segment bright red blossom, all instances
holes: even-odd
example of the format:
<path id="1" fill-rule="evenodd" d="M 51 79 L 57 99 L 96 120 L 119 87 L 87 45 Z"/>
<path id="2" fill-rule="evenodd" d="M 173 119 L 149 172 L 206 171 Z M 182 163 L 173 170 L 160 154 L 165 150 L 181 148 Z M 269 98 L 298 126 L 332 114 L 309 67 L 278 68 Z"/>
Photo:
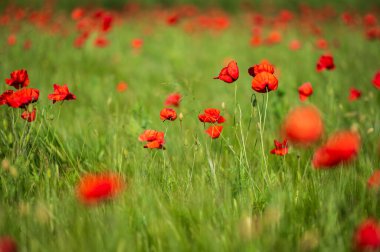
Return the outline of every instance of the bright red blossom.
<path id="1" fill-rule="evenodd" d="M 30 81 L 29 80 L 28 74 L 26 70 L 22 69 L 21 70 L 17 70 L 13 71 L 10 75 L 11 78 L 5 80 L 8 85 L 12 86 L 17 89 L 23 88 L 28 86 Z"/>
<path id="2" fill-rule="evenodd" d="M 124 182 L 122 178 L 118 174 L 108 173 L 102 173 L 100 174 L 87 174 L 82 177 L 79 182 L 77 186 L 77 196 L 79 200 L 83 203 L 87 205 L 93 205 L 101 202 L 107 200 L 111 199 L 120 194 L 124 186 Z"/>
<path id="3" fill-rule="evenodd" d="M 53 104 L 58 101 L 71 100 L 75 100 L 76 98 L 76 96 L 74 94 L 70 93 L 66 84 L 60 86 L 57 84 L 55 84 L 53 85 L 54 89 L 54 93 L 48 95 L 48 99 L 53 101 Z"/>
<path id="4" fill-rule="evenodd" d="M 376 251 L 380 249 L 380 227 L 378 222 L 374 219 L 367 219 L 362 222 L 357 228 L 354 235 L 354 246 L 357 251 Z"/>
<path id="5" fill-rule="evenodd" d="M 213 125 L 209 127 L 205 132 L 213 139 L 219 138 L 220 135 L 223 129 L 223 126 L 219 125 Z"/>
<path id="6" fill-rule="evenodd" d="M 274 69 L 273 65 L 265 63 L 261 63 L 263 64 L 257 64 L 253 66 L 248 69 L 248 73 L 253 77 L 254 77 L 260 73 L 265 72 L 272 74 L 274 74 Z"/>
<path id="7" fill-rule="evenodd" d="M 308 83 L 305 83 L 298 88 L 299 97 L 301 101 L 303 101 L 307 100 L 307 98 L 313 94 L 313 89 L 311 83 L 307 82 Z"/>
<path id="8" fill-rule="evenodd" d="M 198 115 L 198 117 L 201 122 L 208 123 L 222 123 L 226 120 L 225 119 L 224 117 L 220 115 L 220 111 L 218 109 L 210 108 L 209 109 L 205 109 L 203 114 Z"/>
<path id="9" fill-rule="evenodd" d="M 24 88 L 26 89 L 21 89 L 14 92 L 10 90 L 5 91 L 0 97 L 0 105 L 6 104 L 11 107 L 16 108 L 24 108 L 31 103 L 33 103 L 37 101 L 39 97 L 39 91 L 38 89 L 30 88 Z"/>
<path id="10" fill-rule="evenodd" d="M 169 108 L 165 108 L 161 110 L 160 115 L 160 119 L 166 121 L 164 120 L 168 120 L 172 121 L 176 120 L 177 116 L 176 111 L 173 109 Z"/>
<path id="11" fill-rule="evenodd" d="M 10 236 L 3 236 L 1 237 L 0 238 L 0 252 L 17 252 L 18 250 L 16 241 Z"/>
<path id="12" fill-rule="evenodd" d="M 128 88 L 128 87 L 127 83 L 123 82 L 119 82 L 116 88 L 118 92 L 123 93 L 121 92 L 125 92 Z"/>
<path id="13" fill-rule="evenodd" d="M 360 90 L 354 88 L 350 88 L 348 100 L 349 98 L 349 101 L 353 101 L 357 100 L 361 97 L 361 93 L 362 94 Z"/>
<path id="14" fill-rule="evenodd" d="M 253 90 L 260 93 L 264 93 L 276 90 L 278 87 L 278 81 L 276 77 L 272 74 L 268 72 L 261 72 L 255 76 L 252 81 L 251 86 Z"/>
<path id="15" fill-rule="evenodd" d="M 143 148 L 153 148 L 160 149 L 164 148 L 163 145 L 165 143 L 164 136 L 164 132 L 161 132 L 153 130 L 146 130 L 139 136 L 138 140 L 143 142 L 147 142 L 147 144 L 143 146 L 145 147 Z"/>
<path id="16" fill-rule="evenodd" d="M 274 154 L 282 156 L 286 155 L 288 152 L 288 144 L 286 138 L 282 143 L 276 140 L 274 140 L 274 142 L 275 148 L 270 151 L 271 154 Z"/>
<path id="17" fill-rule="evenodd" d="M 326 69 L 329 70 L 334 70 L 335 68 L 334 60 L 332 56 L 328 55 L 322 55 L 319 59 L 317 63 L 317 64 L 316 68 L 318 72 L 319 72 Z"/>
<path id="18" fill-rule="evenodd" d="M 227 67 L 224 67 L 219 74 L 219 76 L 213 78 L 215 79 L 219 79 L 227 83 L 231 83 L 237 80 L 239 76 L 239 72 L 238 67 L 236 61 L 232 61 L 228 63 Z"/>

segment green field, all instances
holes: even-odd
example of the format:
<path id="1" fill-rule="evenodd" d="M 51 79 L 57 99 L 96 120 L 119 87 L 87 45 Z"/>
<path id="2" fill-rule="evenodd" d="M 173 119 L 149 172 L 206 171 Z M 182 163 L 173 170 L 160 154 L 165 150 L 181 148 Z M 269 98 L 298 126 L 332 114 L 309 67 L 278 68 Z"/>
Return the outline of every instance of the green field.
<path id="1" fill-rule="evenodd" d="M 315 68 L 318 58 L 327 51 L 315 48 L 316 37 L 304 32 L 300 20 L 293 21 L 283 30 L 281 43 L 269 46 L 252 47 L 250 43 L 252 25 L 247 21 L 246 13 L 230 14 L 230 27 L 221 31 L 198 31 L 190 33 L 183 29 L 184 23 L 169 27 L 148 12 L 116 23 L 107 36 L 111 44 L 104 48 L 97 48 L 91 43 L 96 36 L 92 34 L 82 48 L 75 48 L 72 43 L 77 35 L 74 22 L 65 14 L 59 13 L 66 34 L 52 33 L 20 21 L 16 45 L 9 46 L 6 39 L 13 32 L 10 26 L 0 26 L 0 76 L 5 80 L 13 70 L 27 69 L 31 86 L 40 90 L 36 121 L 29 123 L 20 119 L 21 109 L 0 106 L 0 160 L 4 169 L 0 169 L 0 235 L 11 235 L 17 242 L 20 251 L 312 251 L 351 251 L 356 226 L 367 217 L 380 218 L 380 200 L 378 191 L 367 189 L 367 181 L 373 171 L 379 168 L 378 150 L 380 127 L 379 111 L 380 93 L 370 82 L 379 68 L 380 42 L 367 40 L 361 27 L 346 27 L 337 16 L 320 23 L 324 37 L 329 43 L 328 52 L 334 56 L 336 70 L 317 73 Z M 305 103 L 315 105 L 321 112 L 325 128 L 323 139 L 313 147 L 305 149 L 291 146 L 286 156 L 270 155 L 275 139 L 282 140 L 280 133 L 282 123 L 289 110 L 300 105 L 297 88 L 304 82 L 312 82 L 314 93 Z M 362 145 L 358 156 L 353 162 L 326 170 L 315 170 L 311 163 L 315 148 L 323 143 L 332 132 L 354 127 L 360 131 Z M 120 196 L 111 201 L 88 207 L 77 200 L 75 189 L 82 173 L 112 171 L 121 175 L 126 182 L 126 188 Z M 251 88 L 251 78 L 246 69 L 265 58 L 274 64 L 279 81 L 278 90 L 265 94 L 255 93 Z M 218 108 L 226 119 L 221 137 L 213 140 L 204 133 L 205 127 L 197 118 L 206 108 Z M 168 94 L 180 92 L 184 97 L 176 113 L 183 113 L 183 120 L 161 122 L 159 115 Z M 165 150 L 145 149 L 137 137 L 146 129 L 165 131 Z M 230 85 L 214 79 L 229 58 L 236 60 L 240 70 L 240 78 Z M 53 104 L 47 99 L 55 83 L 66 84 L 78 99 Z M 349 87 L 359 88 L 363 94 L 358 101 L 348 102 Z M 142 37 L 145 45 L 137 52 L 131 48 L 131 40 Z M 297 51 L 289 50 L 288 45 L 292 39 L 299 39 L 303 46 Z M 120 81 L 128 82 L 128 89 L 122 94 L 115 88 Z M 26 40 L 33 42 L 30 50 L 24 50 L 22 44 Z M 267 98 L 265 129 L 262 121 Z M 252 106 L 252 94 L 257 98 L 257 106 Z M 9 88 L 3 80 L 0 92 Z"/>

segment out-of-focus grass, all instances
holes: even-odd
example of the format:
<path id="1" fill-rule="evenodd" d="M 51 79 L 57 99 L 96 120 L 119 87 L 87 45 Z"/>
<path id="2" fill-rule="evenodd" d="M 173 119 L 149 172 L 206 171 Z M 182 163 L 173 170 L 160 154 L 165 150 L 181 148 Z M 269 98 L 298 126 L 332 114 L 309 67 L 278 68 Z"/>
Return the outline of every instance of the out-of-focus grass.
<path id="1" fill-rule="evenodd" d="M 322 51 L 314 49 L 314 39 L 305 36 L 294 27 L 284 34 L 284 42 L 278 45 L 254 48 L 249 45 L 250 30 L 237 16 L 228 30 L 219 34 L 202 33 L 189 35 L 177 27 L 169 27 L 133 20 L 120 27 L 115 27 L 109 37 L 111 45 L 103 49 L 96 48 L 89 42 L 81 49 L 72 48 L 73 35 L 63 37 L 47 34 L 25 26 L 17 39 L 31 38 L 33 45 L 29 51 L 24 51 L 19 44 L 13 47 L 5 46 L 6 32 L 0 35 L 3 46 L 1 50 L 0 73 L 5 79 L 12 70 L 23 68 L 28 70 L 32 86 L 40 89 L 37 121 L 31 124 L 29 139 L 18 153 L 2 143 L 0 157 L 8 159 L 18 175 L 0 170 L 0 233 L 13 235 L 23 251 L 180 251 L 184 250 L 203 251 L 293 251 L 315 246 L 320 251 L 346 251 L 350 249 L 354 228 L 359 221 L 368 216 L 380 217 L 379 196 L 366 189 L 366 180 L 379 161 L 376 152 L 380 126 L 376 108 L 380 98 L 377 90 L 369 83 L 378 66 L 378 42 L 367 42 L 359 30 L 349 30 L 338 22 L 331 22 L 325 25 L 325 37 L 330 41 L 339 40 L 340 48 L 330 47 L 337 66 L 335 71 L 316 73 L 315 64 Z M 265 58 L 273 63 L 279 76 L 279 90 L 270 93 L 264 139 L 266 154 L 272 149 L 273 140 L 278 139 L 281 122 L 290 108 L 299 105 L 297 87 L 304 82 L 311 81 L 315 92 L 308 102 L 317 106 L 322 112 L 327 135 L 335 130 L 350 128 L 354 123 L 359 126 L 363 146 L 358 159 L 352 164 L 329 171 L 315 171 L 311 166 L 312 150 L 292 149 L 286 157 L 268 156 L 268 181 L 264 180 L 259 139 L 257 107 L 251 107 L 251 77 L 245 72 L 249 67 Z M 104 170 L 119 171 L 126 179 L 128 187 L 124 194 L 114 202 L 87 209 L 75 199 L 75 183 L 83 172 Z M 211 141 L 204 133 L 204 128 L 196 116 L 204 109 L 210 107 L 220 108 L 224 102 L 223 115 L 227 118 L 221 139 Z M 179 122 L 161 122 L 159 116 L 165 97 L 174 90 L 183 94 L 183 100 L 177 112 L 183 112 L 184 117 L 181 128 Z M 144 150 L 136 138 L 146 128 L 166 131 L 166 151 Z M 234 58 L 238 63 L 241 73 L 238 82 L 229 85 L 212 79 L 220 70 L 225 58 Z M 71 91 L 77 96 L 77 100 L 53 105 L 46 99 L 54 83 L 68 84 Z M 16 111 L 1 106 L 1 131 L 9 133 L 9 117 Z M 347 102 L 348 90 L 352 85 L 364 91 L 362 99 L 353 103 Z M 130 41 L 137 36 L 145 39 L 142 51 L 136 54 L 130 48 Z M 298 51 L 289 51 L 287 42 L 294 38 L 300 39 L 304 46 Z M 124 80 L 130 85 L 126 93 L 116 93 L 116 83 Z M 142 33 L 144 26 L 151 26 L 153 31 L 149 36 Z M 266 95 L 256 94 L 260 107 Z M 16 125 L 21 129 L 26 126 L 19 118 Z M 374 128 L 373 134 L 367 134 L 368 128 Z M 215 166 L 215 178 L 210 170 Z M 235 102 L 235 85 L 238 93 Z"/>

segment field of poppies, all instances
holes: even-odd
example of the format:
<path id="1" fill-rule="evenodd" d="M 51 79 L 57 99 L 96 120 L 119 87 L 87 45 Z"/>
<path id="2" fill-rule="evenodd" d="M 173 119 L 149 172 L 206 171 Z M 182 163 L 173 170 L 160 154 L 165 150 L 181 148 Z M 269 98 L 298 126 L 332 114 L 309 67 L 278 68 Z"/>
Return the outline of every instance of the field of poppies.
<path id="1" fill-rule="evenodd" d="M 288 9 L 262 5 L 259 9 L 247 3 L 240 5 L 234 12 L 214 7 L 201 8 L 189 4 L 167 7 L 126 4 L 117 9 L 81 6 L 68 10 L 55 8 L 54 3 L 48 1 L 37 8 L 8 4 L 0 9 L 0 180 L 0 252 L 31 251 L 380 251 L 380 245 L 380 68 L 380 7 L 375 5 L 365 10 L 301 5 Z"/>

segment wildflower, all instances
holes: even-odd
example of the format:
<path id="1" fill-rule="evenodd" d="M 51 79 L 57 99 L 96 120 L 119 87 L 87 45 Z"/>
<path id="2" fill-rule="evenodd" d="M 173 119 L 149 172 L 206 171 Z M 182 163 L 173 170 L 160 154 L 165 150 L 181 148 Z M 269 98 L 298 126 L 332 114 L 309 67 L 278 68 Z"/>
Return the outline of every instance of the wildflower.
<path id="1" fill-rule="evenodd" d="M 336 166 L 342 163 L 347 162 L 355 158 L 359 152 L 360 144 L 360 137 L 358 133 L 349 131 L 340 131 L 330 136 L 326 143 L 321 147 L 315 151 L 312 162 L 315 169 L 320 169 L 327 168 Z"/>
<path id="2" fill-rule="evenodd" d="M 374 86 L 378 89 L 380 89 L 380 71 L 378 71 L 374 76 L 372 82 Z"/>
<path id="3" fill-rule="evenodd" d="M 143 39 L 135 38 L 137 39 L 133 39 L 131 43 L 132 48 L 135 49 L 140 49 L 143 45 L 144 43 Z"/>
<path id="4" fill-rule="evenodd" d="M 209 127 L 205 132 L 213 139 L 219 138 L 220 135 L 223 129 L 223 126 L 219 125 L 213 125 Z"/>
<path id="5" fill-rule="evenodd" d="M 354 88 L 350 88 L 350 91 L 348 99 L 350 101 L 354 101 L 360 98 L 362 93 L 361 92 L 360 90 Z"/>
<path id="6" fill-rule="evenodd" d="M 220 115 L 220 111 L 217 109 L 211 108 L 207 108 L 209 109 L 205 109 L 203 114 L 198 115 L 198 117 L 201 122 L 208 123 L 222 123 L 226 120 L 225 119 L 224 117 Z"/>
<path id="7" fill-rule="evenodd" d="M 232 61 L 228 63 L 227 67 L 225 67 L 220 71 L 219 76 L 213 78 L 215 79 L 219 79 L 227 83 L 231 83 L 237 80 L 239 76 L 239 72 L 238 67 L 236 61 Z"/>
<path id="8" fill-rule="evenodd" d="M 370 178 L 368 180 L 367 184 L 369 188 L 371 188 L 380 189 L 380 170 L 375 170 L 377 171 L 374 171 Z"/>
<path id="9" fill-rule="evenodd" d="M 127 90 L 128 88 L 128 87 L 127 83 L 123 82 L 119 82 L 117 86 L 116 87 L 117 91 L 121 93 Z"/>
<path id="10" fill-rule="evenodd" d="M 161 110 L 160 115 L 160 119 L 166 121 L 164 120 L 168 120 L 172 121 L 176 120 L 177 116 L 176 111 L 173 109 L 169 108 L 165 108 Z"/>
<path id="11" fill-rule="evenodd" d="M 252 81 L 252 89 L 260 93 L 264 93 L 276 90 L 278 87 L 278 81 L 276 77 L 272 74 L 268 72 L 261 72 L 255 76 Z"/>
<path id="12" fill-rule="evenodd" d="M 313 94 L 313 89 L 311 83 L 307 82 L 308 83 L 305 83 L 298 88 L 299 97 L 301 101 L 305 101 L 307 98 Z"/>
<path id="13" fill-rule="evenodd" d="M 1 237 L 0 238 L 0 252 L 17 252 L 18 250 L 16 241 L 10 236 L 3 236 Z"/>
<path id="14" fill-rule="evenodd" d="M 180 103 L 182 97 L 181 94 L 177 93 L 173 93 L 169 95 L 166 99 L 164 105 L 167 106 L 171 106 L 178 107 Z"/>
<path id="15" fill-rule="evenodd" d="M 291 142 L 295 144 L 307 146 L 319 140 L 322 135 L 323 131 L 323 123 L 319 111 L 315 107 L 311 106 L 302 106 L 296 108 L 289 112 L 284 122 L 282 129 L 285 137 Z"/>
<path id="16" fill-rule="evenodd" d="M 16 108 L 26 108 L 27 106 L 28 105 L 37 101 L 39 97 L 39 91 L 38 89 L 30 88 L 24 88 L 26 89 L 21 89 L 14 92 L 10 90 L 5 91 L 1 96 L 0 94 L 0 105 L 6 104 L 11 107 Z"/>
<path id="17" fill-rule="evenodd" d="M 36 116 L 36 108 L 32 108 L 34 109 L 30 112 L 27 110 L 24 111 L 21 115 L 22 119 L 23 119 L 29 122 L 33 122 L 35 120 Z"/>
<path id="18" fill-rule="evenodd" d="M 145 148 L 153 148 L 160 149 L 164 148 L 163 145 L 165 143 L 164 138 L 164 132 L 161 132 L 153 130 L 146 130 L 139 136 L 138 140 L 143 142 L 147 142 L 146 146 L 145 144 L 144 147 Z"/>
<path id="19" fill-rule="evenodd" d="M 75 100 L 76 98 L 76 96 L 74 94 L 70 93 L 66 84 L 65 84 L 61 86 L 57 84 L 55 84 L 53 85 L 54 89 L 54 93 L 48 95 L 48 99 L 53 101 L 53 104 L 58 101 L 71 100 Z"/>
<path id="20" fill-rule="evenodd" d="M 28 74 L 26 70 L 22 69 L 21 70 L 17 70 L 13 71 L 10 75 L 11 78 L 5 80 L 8 85 L 12 86 L 17 89 L 23 88 L 28 86 L 30 81 L 29 80 Z"/>
<path id="21" fill-rule="evenodd" d="M 87 205 L 93 205 L 101 202 L 107 200 L 111 199 L 119 195 L 124 187 L 124 182 L 122 178 L 117 174 L 112 173 L 90 174 L 92 173 L 82 176 L 77 186 L 77 196 L 79 200 L 83 203 Z"/>
<path id="22" fill-rule="evenodd" d="M 374 219 L 369 218 L 363 221 L 357 228 L 354 235 L 354 246 L 357 251 L 375 251 L 380 249 L 380 228 L 378 222 Z"/>
<path id="23" fill-rule="evenodd" d="M 288 152 L 288 146 L 286 138 L 282 143 L 276 140 L 274 140 L 274 142 L 275 148 L 269 153 L 278 155 L 282 156 L 286 155 Z"/>
<path id="24" fill-rule="evenodd" d="M 334 60 L 332 56 L 328 55 L 322 55 L 319 59 L 317 63 L 317 64 L 316 68 L 318 72 L 319 72 L 325 69 L 330 70 L 331 70 L 335 69 Z"/>
<path id="25" fill-rule="evenodd" d="M 274 69 L 273 65 L 265 63 L 263 64 L 258 64 L 253 66 L 248 69 L 248 73 L 253 77 L 254 77 L 260 73 L 265 72 L 272 74 L 274 74 Z"/>
<path id="26" fill-rule="evenodd" d="M 299 50 L 301 47 L 301 42 L 299 40 L 295 39 L 296 40 L 292 40 L 289 44 L 289 49 L 293 50 L 294 51 Z"/>

